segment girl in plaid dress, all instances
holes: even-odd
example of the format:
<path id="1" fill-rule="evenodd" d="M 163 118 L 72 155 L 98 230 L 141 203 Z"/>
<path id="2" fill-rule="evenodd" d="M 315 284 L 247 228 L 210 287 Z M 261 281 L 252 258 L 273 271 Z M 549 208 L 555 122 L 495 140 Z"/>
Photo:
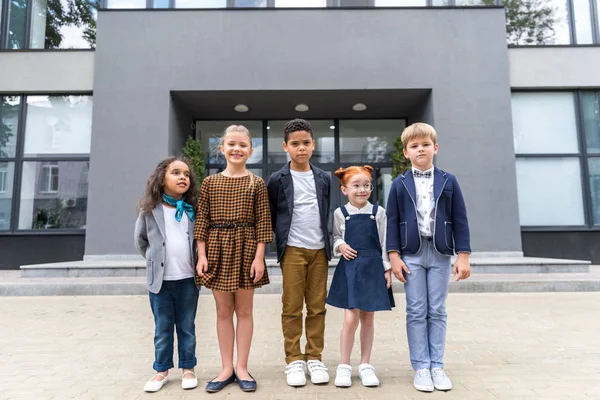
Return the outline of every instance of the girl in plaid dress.
<path id="1" fill-rule="evenodd" d="M 269 283 L 264 258 L 266 244 L 272 241 L 272 231 L 266 186 L 263 180 L 246 169 L 246 163 L 253 151 L 250 132 L 242 125 L 230 125 L 221 139 L 220 149 L 228 164 L 223 172 L 207 177 L 202 184 L 198 204 L 194 235 L 198 246 L 197 283 L 211 289 L 216 303 L 217 317 L 217 332 L 222 361 L 222 370 L 206 387 L 207 392 L 217 392 L 236 380 L 243 391 L 256 391 L 256 382 L 248 372 L 247 364 L 253 332 L 253 301 L 254 289 Z M 237 338 L 237 362 L 234 370 L 233 358 L 234 338 Z M 237 319 L 237 325 L 234 330 L 233 317 L 235 311 Z"/>

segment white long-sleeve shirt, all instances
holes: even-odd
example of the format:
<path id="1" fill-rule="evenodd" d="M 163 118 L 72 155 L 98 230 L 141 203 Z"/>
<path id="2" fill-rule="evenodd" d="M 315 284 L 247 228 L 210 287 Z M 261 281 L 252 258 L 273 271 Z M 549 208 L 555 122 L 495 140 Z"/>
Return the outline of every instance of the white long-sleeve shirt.
<path id="1" fill-rule="evenodd" d="M 386 233 L 387 217 L 385 209 L 383 207 L 379 206 L 375 217 L 379 238 L 382 248 L 382 257 L 384 270 L 390 270 L 391 266 L 385 246 L 386 240 Z M 333 243 L 334 256 L 341 256 L 341 252 L 339 250 L 339 246 L 346 243 L 344 239 L 345 235 L 345 218 L 340 208 L 337 208 L 334 213 L 333 235 L 334 245 Z M 373 206 L 369 201 L 365 206 L 359 209 L 348 203 L 344 206 L 350 215 L 359 214 L 372 214 Z"/>

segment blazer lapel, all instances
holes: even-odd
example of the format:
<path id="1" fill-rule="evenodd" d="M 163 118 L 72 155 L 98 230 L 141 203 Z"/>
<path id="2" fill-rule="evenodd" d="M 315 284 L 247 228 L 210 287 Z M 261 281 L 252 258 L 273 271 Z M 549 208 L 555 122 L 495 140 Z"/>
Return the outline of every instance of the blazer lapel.
<path id="1" fill-rule="evenodd" d="M 312 165 L 311 164 L 311 168 L 313 172 L 315 183 L 316 192 L 317 196 L 317 200 L 319 208 L 320 214 L 322 217 L 324 214 L 323 205 L 321 199 L 323 199 L 323 178 L 321 175 L 320 171 L 314 169 Z"/>
<path id="2" fill-rule="evenodd" d="M 158 204 L 152 211 L 152 213 L 155 219 L 160 232 L 163 238 L 166 238 L 165 229 L 164 213 L 163 211 L 162 204 Z"/>
<path id="3" fill-rule="evenodd" d="M 437 202 L 437 200 L 440 196 L 446 183 L 448 179 L 447 178 L 446 173 L 444 173 L 436 167 L 434 169 L 434 186 L 433 190 L 434 194 L 434 198 Z"/>
<path id="4" fill-rule="evenodd" d="M 294 215 L 293 214 L 294 195 L 293 188 L 293 180 L 290 172 L 289 163 L 288 163 L 282 174 L 281 178 L 281 182 L 288 207 L 288 211 L 290 216 Z"/>
<path id="5" fill-rule="evenodd" d="M 416 206 L 416 191 L 414 179 L 412 172 L 412 169 L 409 169 L 409 170 L 402 175 L 401 174 L 402 180 L 402 181 L 413 201 Z"/>

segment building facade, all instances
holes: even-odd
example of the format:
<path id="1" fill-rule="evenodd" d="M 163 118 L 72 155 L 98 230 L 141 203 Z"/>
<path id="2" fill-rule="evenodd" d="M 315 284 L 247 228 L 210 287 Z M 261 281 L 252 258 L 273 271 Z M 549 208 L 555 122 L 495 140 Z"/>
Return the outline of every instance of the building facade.
<path id="1" fill-rule="evenodd" d="M 405 126 L 416 121 L 427 121 L 438 129 L 440 149 L 435 164 L 457 175 L 465 195 L 471 224 L 473 250 L 480 253 L 600 260 L 600 105 L 600 46 L 598 0 L 551 0 L 555 18 L 540 43 L 529 43 L 526 37 L 507 34 L 503 7 L 488 1 L 374 0 L 239 1 L 161 0 L 108 0 L 101 4 L 86 2 L 65 26 L 53 21 L 46 9 L 70 11 L 67 0 L 2 1 L 0 51 L 0 268 L 9 269 L 25 264 L 58 261 L 136 257 L 132 241 L 135 207 L 150 173 L 160 159 L 179 152 L 190 134 L 201 140 L 211 174 L 224 167 L 215 143 L 227 124 L 242 123 L 252 131 L 254 152 L 248 168 L 265 179 L 288 161 L 281 147 L 284 121 L 298 116 L 312 122 L 317 147 L 311 161 L 330 173 L 341 166 L 366 163 L 375 166 L 375 185 L 372 200 L 385 204 L 391 181 L 393 142 Z M 331 209 L 345 201 L 334 180 Z"/>

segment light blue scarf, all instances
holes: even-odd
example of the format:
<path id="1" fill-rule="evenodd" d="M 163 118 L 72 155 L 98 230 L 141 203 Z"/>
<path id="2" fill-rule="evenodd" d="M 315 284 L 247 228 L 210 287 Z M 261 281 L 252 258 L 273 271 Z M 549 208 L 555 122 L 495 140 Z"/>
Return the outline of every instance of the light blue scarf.
<path id="1" fill-rule="evenodd" d="M 182 218 L 184 211 L 190 219 L 190 221 L 194 221 L 194 207 L 186 202 L 182 199 L 178 200 L 174 199 L 174 198 L 163 193 L 162 197 L 162 201 L 171 206 L 176 207 L 175 219 L 180 222 Z"/>

